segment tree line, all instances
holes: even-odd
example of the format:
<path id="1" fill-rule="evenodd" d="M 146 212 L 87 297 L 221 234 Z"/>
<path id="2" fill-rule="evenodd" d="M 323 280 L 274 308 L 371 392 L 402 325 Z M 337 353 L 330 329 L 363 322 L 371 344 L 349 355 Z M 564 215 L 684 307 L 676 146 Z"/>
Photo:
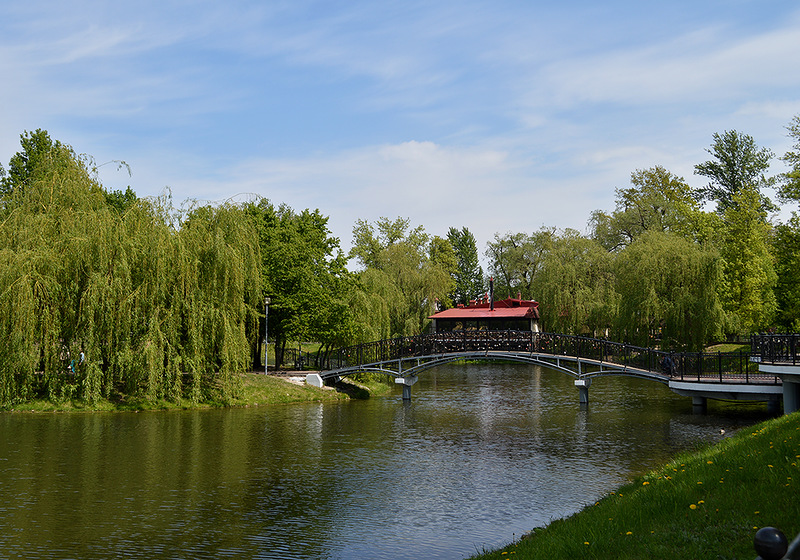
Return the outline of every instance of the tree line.
<path id="1" fill-rule="evenodd" d="M 495 293 L 539 300 L 545 330 L 694 350 L 713 340 L 734 337 L 772 327 L 785 330 L 800 329 L 800 220 L 795 213 L 787 223 L 772 224 L 768 216 L 776 208 L 763 191 L 775 185 L 781 202 L 800 201 L 800 116 L 787 127 L 795 148 L 780 158 L 791 167 L 786 175 L 768 176 L 773 153 L 737 130 L 714 135 L 708 159 L 694 169 L 709 182 L 698 190 L 659 165 L 632 173 L 630 186 L 616 190 L 616 209 L 591 214 L 588 234 L 545 227 L 533 232 L 497 234 L 486 246 L 487 272 L 481 269 L 477 241 L 467 227 L 451 227 L 445 237 L 433 236 L 404 218 L 356 222 L 351 251 L 346 255 L 318 209 L 300 211 L 262 199 L 244 203 L 200 204 L 188 200 L 177 208 L 169 195 L 142 199 L 131 190 L 108 190 L 99 183 L 96 162 L 38 130 L 21 134 L 21 150 L 0 171 L 0 318 L 4 335 L 0 340 L 0 407 L 35 398 L 96 400 L 134 397 L 177 402 L 235 398 L 241 389 L 240 372 L 263 367 L 266 301 L 269 297 L 269 338 L 279 364 L 289 343 L 311 341 L 320 344 L 319 356 L 346 345 L 423 332 L 435 310 L 469 302 L 485 292 L 489 275 L 495 278 Z"/>

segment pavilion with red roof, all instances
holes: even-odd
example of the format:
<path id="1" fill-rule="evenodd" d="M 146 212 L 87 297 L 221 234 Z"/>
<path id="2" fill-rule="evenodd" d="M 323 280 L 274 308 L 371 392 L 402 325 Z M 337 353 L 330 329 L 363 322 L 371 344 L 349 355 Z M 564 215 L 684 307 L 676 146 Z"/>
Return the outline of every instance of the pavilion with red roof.
<path id="1" fill-rule="evenodd" d="M 513 330 L 539 332 L 539 315 L 538 302 L 531 300 L 524 300 L 520 297 L 494 301 L 488 296 L 478 301 L 472 301 L 469 305 L 456 307 L 438 312 L 429 317 L 432 321 L 432 332 L 440 332 L 490 330 Z"/>

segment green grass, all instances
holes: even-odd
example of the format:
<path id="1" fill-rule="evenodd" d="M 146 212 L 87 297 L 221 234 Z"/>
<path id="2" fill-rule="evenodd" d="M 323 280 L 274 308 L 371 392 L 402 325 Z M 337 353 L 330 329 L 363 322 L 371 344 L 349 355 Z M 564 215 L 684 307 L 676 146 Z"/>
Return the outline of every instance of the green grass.
<path id="1" fill-rule="evenodd" d="M 282 377 L 252 373 L 241 374 L 241 389 L 236 398 L 226 401 L 221 394 L 212 391 L 199 403 L 194 403 L 187 399 L 176 402 L 161 399 L 150 401 L 144 398 L 118 394 L 109 400 L 101 399 L 94 403 L 89 403 L 78 398 L 54 401 L 39 399 L 11 406 L 9 410 L 21 412 L 70 412 L 154 410 L 172 410 L 198 408 L 255 406 L 304 402 L 331 402 L 353 398 L 368 398 L 373 391 L 367 387 L 361 392 L 353 392 L 295 384 Z"/>
<path id="2" fill-rule="evenodd" d="M 724 353 L 729 352 L 740 352 L 748 353 L 752 350 L 749 343 L 720 343 L 705 348 L 704 352 L 720 352 Z"/>
<path id="3" fill-rule="evenodd" d="M 475 557 L 483 559 L 545 559 L 550 560 L 583 558 L 610 559 L 648 559 L 661 558 L 693 560 L 703 558 L 731 560 L 756 558 L 752 541 L 758 528 L 771 525 L 783 530 L 790 542 L 800 530 L 800 413 L 795 413 L 748 428 L 710 448 L 679 456 L 663 467 L 638 478 L 569 518 L 554 521 L 546 527 L 535 529 L 523 539 L 504 548 Z"/>

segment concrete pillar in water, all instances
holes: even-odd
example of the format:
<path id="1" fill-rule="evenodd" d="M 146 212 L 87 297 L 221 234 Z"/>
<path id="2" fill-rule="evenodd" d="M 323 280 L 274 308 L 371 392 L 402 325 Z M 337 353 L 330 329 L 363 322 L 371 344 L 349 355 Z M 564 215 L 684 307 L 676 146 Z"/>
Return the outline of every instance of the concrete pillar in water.
<path id="1" fill-rule="evenodd" d="M 776 398 L 767 400 L 767 410 L 769 414 L 773 414 L 778 415 L 780 412 L 780 400 Z"/>
<path id="2" fill-rule="evenodd" d="M 707 410 L 707 398 L 700 396 L 692 396 L 693 413 L 705 413 Z"/>
<path id="3" fill-rule="evenodd" d="M 415 375 L 404 377 L 399 377 L 395 378 L 395 384 L 403 384 L 403 400 L 407 401 L 411 399 L 411 387 L 418 381 L 418 377 Z"/>
<path id="4" fill-rule="evenodd" d="M 579 393 L 579 403 L 582 405 L 587 405 L 589 401 L 588 395 L 588 391 L 592 381 L 591 378 L 581 378 L 574 381 L 575 386 L 578 387 Z"/>

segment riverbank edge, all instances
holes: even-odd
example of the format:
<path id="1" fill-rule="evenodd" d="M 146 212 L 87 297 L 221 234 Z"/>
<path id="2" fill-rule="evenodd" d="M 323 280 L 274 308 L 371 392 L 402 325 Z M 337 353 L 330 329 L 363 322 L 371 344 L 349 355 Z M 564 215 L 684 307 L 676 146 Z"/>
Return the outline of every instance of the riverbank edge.
<path id="1" fill-rule="evenodd" d="M 496 550 L 484 550 L 470 559 L 556 560 L 580 558 L 627 559 L 662 558 L 693 560 L 697 558 L 754 559 L 753 537 L 760 527 L 771 526 L 781 529 L 790 541 L 800 532 L 800 423 L 800 411 L 741 429 L 734 435 L 714 445 L 678 455 L 672 461 L 633 480 L 572 515 L 532 530 L 520 540 Z"/>
<path id="2" fill-rule="evenodd" d="M 116 395 L 111 399 L 101 399 L 96 402 L 91 403 L 78 399 L 66 399 L 59 401 L 39 399 L 17 404 L 0 410 L 5 413 L 125 412 L 155 411 L 221 408 L 237 408 L 299 403 L 334 402 L 355 399 L 365 399 L 375 396 L 384 396 L 391 391 L 392 386 L 378 381 L 363 383 L 359 383 L 345 378 L 334 386 L 319 388 L 308 385 L 303 381 L 307 372 L 281 371 L 266 375 L 262 372 L 251 372 L 239 374 L 241 385 L 236 398 L 225 400 L 221 394 L 209 394 L 203 401 L 193 402 L 189 399 L 182 399 L 178 402 L 161 399 L 153 400 L 121 394 Z"/>

